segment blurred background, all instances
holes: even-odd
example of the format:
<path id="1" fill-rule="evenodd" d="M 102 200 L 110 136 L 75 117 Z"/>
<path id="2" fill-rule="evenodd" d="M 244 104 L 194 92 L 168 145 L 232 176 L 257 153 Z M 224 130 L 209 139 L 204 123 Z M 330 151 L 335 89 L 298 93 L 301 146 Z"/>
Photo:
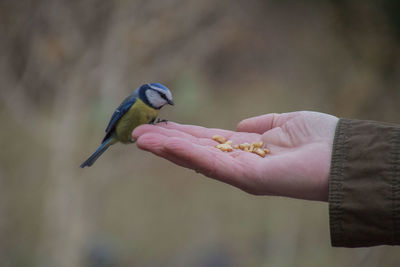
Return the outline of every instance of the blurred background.
<path id="1" fill-rule="evenodd" d="M 256 0 L 248 1 L 176 0 L 154 1 L 45 0 L 25 1 L 1 0 L 0 5 L 0 201 L 0 266 L 6 266 L 313 266 L 395 266 L 398 261 L 398 249 L 386 246 L 354 249 L 332 248 L 330 244 L 328 204 L 273 197 L 251 196 L 235 188 L 209 179 L 137 149 L 135 145 L 115 145 L 90 168 L 80 169 L 79 165 L 99 144 L 110 116 L 126 95 L 145 82 L 161 82 L 171 88 L 176 106 L 162 109 L 161 117 L 177 122 L 229 129 L 235 129 L 237 122 L 247 117 L 266 113 L 312 110 L 333 114 L 337 116 L 400 123 L 400 2 L 393 0 L 369 1 L 290 1 Z"/>

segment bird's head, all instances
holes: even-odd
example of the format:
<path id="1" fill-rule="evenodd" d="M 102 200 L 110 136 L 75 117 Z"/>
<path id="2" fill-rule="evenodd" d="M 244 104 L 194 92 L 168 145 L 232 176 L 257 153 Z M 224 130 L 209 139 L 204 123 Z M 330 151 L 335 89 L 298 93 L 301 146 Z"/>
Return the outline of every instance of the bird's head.
<path id="1" fill-rule="evenodd" d="M 172 95 L 169 89 L 163 85 L 159 83 L 148 83 L 150 84 L 145 84 L 140 87 L 139 90 L 139 96 L 144 102 L 150 106 L 155 109 L 159 109 L 163 107 L 163 106 L 167 104 L 174 105 L 173 98 L 172 100 Z"/>

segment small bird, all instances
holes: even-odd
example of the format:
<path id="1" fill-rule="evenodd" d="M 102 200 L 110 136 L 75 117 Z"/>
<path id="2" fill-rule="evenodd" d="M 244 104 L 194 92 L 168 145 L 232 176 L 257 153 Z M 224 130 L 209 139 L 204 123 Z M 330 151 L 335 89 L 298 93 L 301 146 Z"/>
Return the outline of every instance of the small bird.
<path id="1" fill-rule="evenodd" d="M 133 93 L 126 98 L 114 112 L 105 130 L 106 134 L 100 146 L 87 160 L 80 165 L 81 169 L 87 166 L 92 166 L 95 161 L 106 151 L 108 147 L 118 142 L 126 144 L 135 142 L 131 135 L 132 131 L 138 126 L 142 124 L 154 123 L 158 115 L 160 109 L 167 104 L 174 105 L 171 92 L 167 87 L 159 83 L 152 83 L 148 84 L 145 84 L 136 89 Z"/>

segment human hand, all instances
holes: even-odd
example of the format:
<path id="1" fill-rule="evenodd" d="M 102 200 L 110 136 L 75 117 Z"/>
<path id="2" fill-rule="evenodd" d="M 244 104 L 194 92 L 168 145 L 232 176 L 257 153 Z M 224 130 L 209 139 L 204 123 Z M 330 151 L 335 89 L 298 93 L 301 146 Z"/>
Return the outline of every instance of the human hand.
<path id="1" fill-rule="evenodd" d="M 151 152 L 181 166 L 192 169 L 209 177 L 235 186 L 249 193 L 257 195 L 274 195 L 291 197 L 303 199 L 327 201 L 328 197 L 328 181 L 333 141 L 338 118 L 327 114 L 307 111 L 279 114 L 268 114 L 243 120 L 237 125 L 237 132 L 219 129 L 212 129 L 191 125 L 183 125 L 170 122 L 154 125 L 143 125 L 136 128 L 132 135 L 137 141 L 138 147 Z M 210 138 L 216 134 L 221 135 L 233 141 L 233 145 L 248 142 L 263 141 L 271 152 L 263 158 L 253 153 L 237 150 L 230 152 L 223 152 L 215 148 L 216 142 Z"/>

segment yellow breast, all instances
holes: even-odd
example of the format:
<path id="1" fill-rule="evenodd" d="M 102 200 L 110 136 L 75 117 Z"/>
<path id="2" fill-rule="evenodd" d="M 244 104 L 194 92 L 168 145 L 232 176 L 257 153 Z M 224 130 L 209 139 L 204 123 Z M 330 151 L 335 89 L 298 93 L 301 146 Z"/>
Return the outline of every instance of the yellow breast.
<path id="1" fill-rule="evenodd" d="M 141 100 L 137 97 L 136 101 L 125 115 L 120 119 L 116 125 L 116 136 L 119 141 L 123 143 L 129 143 L 131 140 L 131 134 L 134 129 L 141 124 L 145 124 L 149 123 L 157 117 L 159 111 L 148 106 Z"/>

